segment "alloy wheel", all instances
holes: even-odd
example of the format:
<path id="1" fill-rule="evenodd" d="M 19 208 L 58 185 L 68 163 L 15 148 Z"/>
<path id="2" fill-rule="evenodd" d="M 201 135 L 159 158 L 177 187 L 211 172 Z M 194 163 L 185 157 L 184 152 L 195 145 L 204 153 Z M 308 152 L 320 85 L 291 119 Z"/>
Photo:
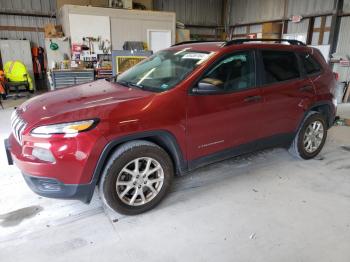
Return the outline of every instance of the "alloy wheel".
<path id="1" fill-rule="evenodd" d="M 116 191 L 118 196 L 122 202 L 130 206 L 138 206 L 143 205 L 149 202 L 156 197 L 162 188 L 164 180 L 164 171 L 162 167 L 157 160 L 149 157 L 144 157 L 140 158 L 137 158 L 131 161 L 122 168 L 118 175 L 116 183 Z"/>
<path id="2" fill-rule="evenodd" d="M 307 127 L 304 134 L 303 143 L 305 151 L 309 153 L 314 153 L 320 146 L 322 142 L 324 134 L 324 127 L 321 121 L 316 120 L 316 121 L 311 122 Z"/>

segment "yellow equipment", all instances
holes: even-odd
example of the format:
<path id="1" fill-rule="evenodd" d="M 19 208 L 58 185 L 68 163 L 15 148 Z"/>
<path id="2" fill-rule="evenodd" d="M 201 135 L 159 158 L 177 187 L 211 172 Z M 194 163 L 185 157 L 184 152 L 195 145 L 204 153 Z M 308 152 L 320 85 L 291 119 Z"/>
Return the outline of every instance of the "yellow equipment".
<path id="1" fill-rule="evenodd" d="M 5 78 L 4 73 L 1 69 L 0 71 L 0 95 L 4 95 L 5 93 L 5 86 L 4 88 L 5 84 Z"/>
<path id="2" fill-rule="evenodd" d="M 26 67 L 22 62 L 18 61 L 7 61 L 4 66 L 4 70 L 5 76 L 8 81 L 7 85 L 12 86 L 13 82 L 13 86 L 17 86 L 22 85 L 26 86 L 28 89 L 28 91 L 34 91 L 33 82 Z"/>

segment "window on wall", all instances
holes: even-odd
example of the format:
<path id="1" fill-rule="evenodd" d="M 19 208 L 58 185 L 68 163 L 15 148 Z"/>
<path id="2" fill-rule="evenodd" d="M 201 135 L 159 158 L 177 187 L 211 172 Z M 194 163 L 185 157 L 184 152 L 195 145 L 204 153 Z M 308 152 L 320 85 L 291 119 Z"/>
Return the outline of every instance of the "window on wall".
<path id="1" fill-rule="evenodd" d="M 231 30 L 232 37 L 233 39 L 242 38 L 257 38 L 261 37 L 262 29 L 262 24 L 257 24 L 253 25 L 241 26 L 234 27 L 232 31 Z"/>
<path id="2" fill-rule="evenodd" d="M 265 84 L 269 84 L 295 79 L 300 77 L 299 67 L 296 56 L 293 52 L 279 51 L 261 51 L 264 67 L 264 71 L 263 76 Z"/>
<path id="3" fill-rule="evenodd" d="M 332 16 L 321 16 L 317 17 L 314 17 L 311 23 L 312 27 L 311 41 L 311 45 L 328 45 L 329 43 L 330 31 Z"/>

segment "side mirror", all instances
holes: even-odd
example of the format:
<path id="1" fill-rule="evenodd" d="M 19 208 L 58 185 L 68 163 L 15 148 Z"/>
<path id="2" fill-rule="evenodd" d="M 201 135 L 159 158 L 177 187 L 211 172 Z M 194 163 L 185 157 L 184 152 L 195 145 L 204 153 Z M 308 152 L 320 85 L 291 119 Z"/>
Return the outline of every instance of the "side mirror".
<path id="1" fill-rule="evenodd" d="M 199 81 L 197 85 L 198 86 L 192 89 L 193 93 L 200 94 L 208 94 L 221 92 L 222 90 L 220 87 L 220 85 L 214 84 L 214 81 L 207 81 L 206 79 L 202 79 L 204 80 Z"/>

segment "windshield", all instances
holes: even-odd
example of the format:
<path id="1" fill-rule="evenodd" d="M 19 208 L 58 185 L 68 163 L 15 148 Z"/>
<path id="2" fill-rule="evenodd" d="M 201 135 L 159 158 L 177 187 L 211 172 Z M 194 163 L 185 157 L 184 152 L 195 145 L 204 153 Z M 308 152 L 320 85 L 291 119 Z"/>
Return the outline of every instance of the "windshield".
<path id="1" fill-rule="evenodd" d="M 191 51 L 186 48 L 180 51 L 168 50 L 160 51 L 126 71 L 117 77 L 117 83 L 128 86 L 133 86 L 152 91 L 158 92 L 167 90 L 173 87 L 180 82 L 201 63 L 208 58 L 210 52 L 203 52 Z"/>

